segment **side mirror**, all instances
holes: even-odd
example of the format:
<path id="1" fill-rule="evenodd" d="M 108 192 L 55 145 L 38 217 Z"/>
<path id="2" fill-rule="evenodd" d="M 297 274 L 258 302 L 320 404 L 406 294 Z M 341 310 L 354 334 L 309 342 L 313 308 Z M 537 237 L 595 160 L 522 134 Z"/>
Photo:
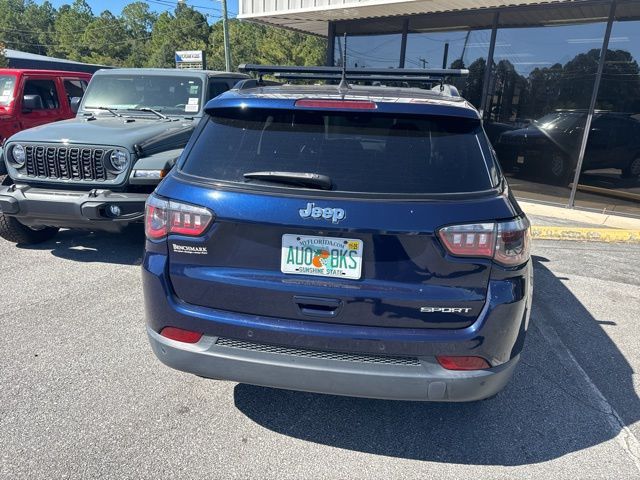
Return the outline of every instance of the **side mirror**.
<path id="1" fill-rule="evenodd" d="M 78 112 L 80 104 L 82 97 L 72 97 L 70 100 L 70 107 L 71 111 L 75 114 Z"/>
<path id="2" fill-rule="evenodd" d="M 40 95 L 24 95 L 22 103 L 22 110 L 27 113 L 33 110 L 40 110 L 45 109 Z"/>

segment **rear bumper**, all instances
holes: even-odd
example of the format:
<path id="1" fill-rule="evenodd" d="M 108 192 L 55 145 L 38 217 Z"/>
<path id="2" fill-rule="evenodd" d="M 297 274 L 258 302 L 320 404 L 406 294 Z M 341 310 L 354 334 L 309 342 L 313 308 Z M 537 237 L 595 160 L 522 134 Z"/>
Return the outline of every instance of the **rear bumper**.
<path id="1" fill-rule="evenodd" d="M 145 255 L 142 268 L 147 327 L 152 348 L 160 360 L 170 367 L 205 377 L 229 380 L 272 387 L 341 395 L 406 400 L 471 401 L 489 397 L 502 389 L 511 377 L 523 346 L 529 320 L 532 291 L 532 269 L 530 261 L 517 272 L 505 272 L 505 277 L 490 281 L 487 303 L 478 319 L 469 327 L 458 329 L 423 329 L 362 326 L 257 316 L 196 306 L 177 299 L 168 279 L 168 259 L 165 254 L 149 252 L 150 245 Z M 435 360 L 436 355 L 471 355 L 486 358 L 494 368 L 480 371 L 459 372 L 444 369 Z M 162 337 L 159 333 L 166 325 L 204 333 L 202 340 L 194 345 L 177 342 Z M 381 361 L 336 361 L 345 357 L 375 357 Z M 395 362 L 392 357 L 407 359 L 409 363 Z M 320 352 L 321 356 L 312 356 L 304 352 Z"/>
<path id="2" fill-rule="evenodd" d="M 511 377 L 518 362 L 519 356 L 495 368 L 476 371 L 450 371 L 443 368 L 431 357 L 420 358 L 415 362 L 375 362 L 376 356 L 340 355 L 324 355 L 308 356 L 309 350 L 273 347 L 260 349 L 258 344 L 236 341 L 219 343 L 219 337 L 205 336 L 196 344 L 186 344 L 168 339 L 147 327 L 149 339 L 154 353 L 165 364 L 173 368 L 205 377 L 271 387 L 329 394 L 394 400 L 459 402 L 480 400 L 494 395 L 504 388 Z"/>
<path id="3" fill-rule="evenodd" d="M 0 188 L 0 212 L 4 214 L 17 217 L 23 224 L 33 226 L 51 226 L 73 228 L 86 228 L 110 231 L 118 231 L 130 223 L 142 221 L 147 194 L 116 192 L 98 189 L 84 192 L 36 188 L 26 185 L 12 185 Z M 118 206 L 121 215 L 114 215 L 108 210 L 111 205 Z"/>
<path id="4" fill-rule="evenodd" d="M 504 278 L 489 281 L 488 300 L 476 321 L 468 327 L 455 329 L 377 327 L 323 322 L 322 320 L 300 320 L 252 315 L 236 312 L 219 310 L 190 304 L 176 297 L 169 280 L 167 254 L 150 252 L 154 245 L 148 245 L 142 267 L 142 275 L 147 326 L 157 333 L 168 325 L 202 333 L 206 336 L 236 339 L 270 345 L 283 345 L 294 348 L 313 350 L 407 357 L 432 358 L 438 355 L 481 356 L 493 366 L 499 366 L 516 357 L 522 350 L 529 322 L 532 293 L 532 269 L 530 261 L 517 272 L 504 272 Z"/>

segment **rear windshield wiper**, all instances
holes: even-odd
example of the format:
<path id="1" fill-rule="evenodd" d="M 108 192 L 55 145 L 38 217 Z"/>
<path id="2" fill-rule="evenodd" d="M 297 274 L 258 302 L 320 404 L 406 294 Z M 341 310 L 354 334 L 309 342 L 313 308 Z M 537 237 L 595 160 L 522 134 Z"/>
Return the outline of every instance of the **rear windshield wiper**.
<path id="1" fill-rule="evenodd" d="M 169 118 L 165 115 L 156 110 L 150 108 L 144 107 L 140 107 L 142 108 L 130 108 L 126 110 L 128 111 L 145 112 L 149 112 L 154 114 L 158 116 L 159 118 L 163 119 L 167 119 Z"/>
<path id="2" fill-rule="evenodd" d="M 320 174 L 303 172 L 273 171 L 257 171 L 255 172 L 246 172 L 243 176 L 248 179 L 266 180 L 266 181 L 298 185 L 326 190 L 330 190 L 332 186 L 332 182 L 329 176 Z"/>
<path id="3" fill-rule="evenodd" d="M 109 107 L 101 106 L 86 106 L 84 108 L 86 109 L 90 109 L 107 111 L 113 115 L 117 117 L 122 117 L 122 115 L 116 112 L 117 109 Z"/>

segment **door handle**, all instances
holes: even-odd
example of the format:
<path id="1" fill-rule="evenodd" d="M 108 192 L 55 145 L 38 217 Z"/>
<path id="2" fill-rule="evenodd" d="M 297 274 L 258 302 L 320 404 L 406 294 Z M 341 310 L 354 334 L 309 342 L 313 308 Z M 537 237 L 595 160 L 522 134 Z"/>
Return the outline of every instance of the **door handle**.
<path id="1" fill-rule="evenodd" d="M 342 301 L 338 299 L 317 297 L 298 296 L 294 296 L 294 301 L 297 305 L 301 313 L 305 315 L 323 317 L 334 317 L 337 315 L 342 304 Z"/>

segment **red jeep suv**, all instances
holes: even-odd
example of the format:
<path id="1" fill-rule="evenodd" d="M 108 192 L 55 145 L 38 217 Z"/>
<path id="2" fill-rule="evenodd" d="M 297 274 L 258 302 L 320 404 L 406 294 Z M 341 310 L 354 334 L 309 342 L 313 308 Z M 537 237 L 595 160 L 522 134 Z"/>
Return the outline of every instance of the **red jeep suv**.
<path id="1" fill-rule="evenodd" d="M 6 139 L 18 131 L 52 122 L 71 118 L 76 116 L 71 107 L 71 98 L 82 96 L 91 77 L 89 73 L 78 72 L 35 70 L 0 69 L 0 145 Z"/>

